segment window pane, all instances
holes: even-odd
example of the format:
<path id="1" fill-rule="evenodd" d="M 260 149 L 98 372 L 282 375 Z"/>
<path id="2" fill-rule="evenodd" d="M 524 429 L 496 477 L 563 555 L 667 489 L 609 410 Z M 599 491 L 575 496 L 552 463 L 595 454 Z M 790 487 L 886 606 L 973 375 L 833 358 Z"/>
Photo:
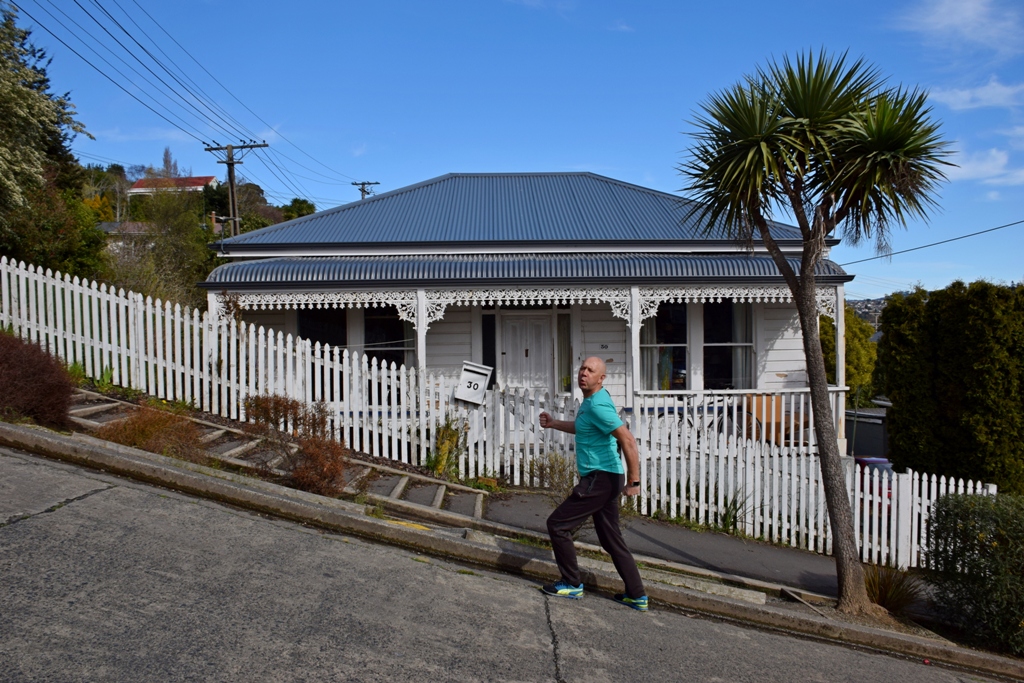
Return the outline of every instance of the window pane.
<path id="1" fill-rule="evenodd" d="M 415 334 L 411 323 L 400 319 L 394 306 L 367 310 L 364 315 L 364 346 L 366 355 L 393 363 L 399 366 L 403 364 L 410 366 L 414 364 Z"/>
<path id="2" fill-rule="evenodd" d="M 705 388 L 713 390 L 730 389 L 747 389 L 752 387 L 752 349 L 748 346 L 712 346 L 704 348 L 704 380 Z"/>
<path id="3" fill-rule="evenodd" d="M 333 347 L 343 347 L 347 345 L 347 335 L 346 309 L 326 309 L 298 310 L 298 331 L 301 338 L 309 340 L 313 343 L 329 344 Z"/>
<path id="4" fill-rule="evenodd" d="M 559 391 L 565 393 L 571 392 L 572 388 L 571 344 L 570 315 L 558 314 L 557 319 L 557 341 L 558 381 Z"/>
<path id="5" fill-rule="evenodd" d="M 641 372 L 643 376 L 642 386 L 646 390 L 654 391 L 681 390 L 686 389 L 686 346 L 648 346 L 641 349 Z"/>
<path id="6" fill-rule="evenodd" d="M 482 364 L 496 369 L 496 316 L 492 313 L 484 313 L 482 316 Z M 497 372 L 492 372 L 487 389 L 492 389 L 496 381 Z"/>
<path id="7" fill-rule="evenodd" d="M 728 343 L 752 343 L 751 305 L 746 303 L 735 303 L 731 301 L 709 302 L 704 304 L 704 340 L 705 344 Z"/>
<path id="8" fill-rule="evenodd" d="M 655 318 L 656 324 L 656 343 L 663 344 L 686 344 L 687 323 L 686 316 L 686 304 L 661 304 Z"/>
<path id="9" fill-rule="evenodd" d="M 397 311 L 392 307 L 382 309 L 367 309 L 364 315 L 365 325 L 365 344 L 367 348 L 375 347 L 401 347 L 410 346 L 412 341 L 406 334 L 406 322 L 399 319 Z"/>

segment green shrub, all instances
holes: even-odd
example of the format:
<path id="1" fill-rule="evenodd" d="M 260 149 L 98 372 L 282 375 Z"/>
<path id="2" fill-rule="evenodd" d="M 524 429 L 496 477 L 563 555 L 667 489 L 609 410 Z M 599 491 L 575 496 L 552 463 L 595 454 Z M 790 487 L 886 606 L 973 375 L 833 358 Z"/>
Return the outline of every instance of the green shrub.
<path id="1" fill-rule="evenodd" d="M 75 362 L 65 367 L 73 387 L 81 387 L 87 382 L 87 375 L 83 365 L 79 362 Z"/>
<path id="2" fill-rule="evenodd" d="M 63 364 L 36 344 L 5 334 L 0 334 L 0 418 L 13 420 L 28 418 L 41 424 L 60 428 L 65 426 L 73 389 L 71 380 Z"/>
<path id="3" fill-rule="evenodd" d="M 937 604 L 952 622 L 961 628 L 971 639 L 999 647 L 1019 656 L 1024 654 L 1024 497 L 1001 494 L 997 496 L 971 495 L 948 495 L 936 501 L 932 514 L 927 555 L 930 579 L 935 585 L 934 597 Z"/>
<path id="4" fill-rule="evenodd" d="M 898 470 L 907 467 L 927 473 L 997 484 L 1002 492 L 1024 494 L 1024 375 L 1024 286 L 999 286 L 987 282 L 954 283 L 944 289 L 893 295 L 880 317 L 881 339 L 878 346 L 875 384 L 893 403 L 887 415 L 891 459 Z"/>
<path id="5" fill-rule="evenodd" d="M 450 414 L 446 414 L 444 420 L 435 426 L 434 437 L 434 447 L 428 454 L 425 465 L 436 476 L 449 479 L 457 479 L 459 475 L 459 467 L 461 458 L 467 451 L 465 430 L 466 426 L 464 421 Z"/>

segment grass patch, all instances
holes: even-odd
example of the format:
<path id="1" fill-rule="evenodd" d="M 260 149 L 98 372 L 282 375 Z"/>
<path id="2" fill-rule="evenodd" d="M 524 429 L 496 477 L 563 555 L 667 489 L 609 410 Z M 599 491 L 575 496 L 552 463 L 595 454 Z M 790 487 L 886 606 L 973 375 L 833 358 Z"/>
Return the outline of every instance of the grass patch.
<path id="1" fill-rule="evenodd" d="M 868 565 L 865 569 L 865 581 L 868 595 L 871 600 L 895 615 L 904 615 L 909 607 L 918 601 L 923 595 L 923 589 L 917 578 L 908 572 L 891 566 Z"/>

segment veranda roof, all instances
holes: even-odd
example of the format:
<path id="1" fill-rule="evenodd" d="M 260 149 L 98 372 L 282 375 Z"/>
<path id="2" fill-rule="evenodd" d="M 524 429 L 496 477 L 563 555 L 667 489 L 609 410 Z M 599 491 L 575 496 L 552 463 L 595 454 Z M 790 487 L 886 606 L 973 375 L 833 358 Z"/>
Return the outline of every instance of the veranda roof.
<path id="1" fill-rule="evenodd" d="M 258 289 L 375 288 L 390 286 L 445 286 L 563 284 L 567 286 L 613 284 L 674 284 L 727 282 L 737 284 L 782 284 L 784 280 L 769 256 L 742 254 L 708 255 L 638 253 L 634 254 L 457 254 L 271 258 L 231 263 L 217 267 L 202 286 L 209 289 L 254 290 Z M 835 263 L 824 259 L 817 268 L 816 275 L 820 284 L 838 284 L 854 279 Z M 795 271 L 799 272 L 799 258 L 788 259 Z"/>

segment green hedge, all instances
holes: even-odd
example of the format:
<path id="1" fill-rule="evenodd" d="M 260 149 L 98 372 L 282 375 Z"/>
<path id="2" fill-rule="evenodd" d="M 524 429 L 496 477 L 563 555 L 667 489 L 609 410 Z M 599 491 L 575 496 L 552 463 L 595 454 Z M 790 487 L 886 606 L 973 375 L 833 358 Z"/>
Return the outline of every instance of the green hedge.
<path id="1" fill-rule="evenodd" d="M 927 556 L 930 578 L 935 586 L 934 600 L 947 617 L 974 640 L 1024 656 L 1024 497 L 1001 494 L 997 496 L 969 495 L 949 495 L 936 501 L 932 513 Z"/>
<path id="2" fill-rule="evenodd" d="M 909 467 L 924 472 L 997 484 L 1002 492 L 1024 494 L 1024 286 L 1006 287 L 978 281 L 969 285 L 957 281 L 944 289 L 931 292 L 919 290 L 891 297 L 879 320 L 881 332 L 875 375 L 876 386 L 893 402 L 888 414 L 890 457 L 897 469 Z"/>

